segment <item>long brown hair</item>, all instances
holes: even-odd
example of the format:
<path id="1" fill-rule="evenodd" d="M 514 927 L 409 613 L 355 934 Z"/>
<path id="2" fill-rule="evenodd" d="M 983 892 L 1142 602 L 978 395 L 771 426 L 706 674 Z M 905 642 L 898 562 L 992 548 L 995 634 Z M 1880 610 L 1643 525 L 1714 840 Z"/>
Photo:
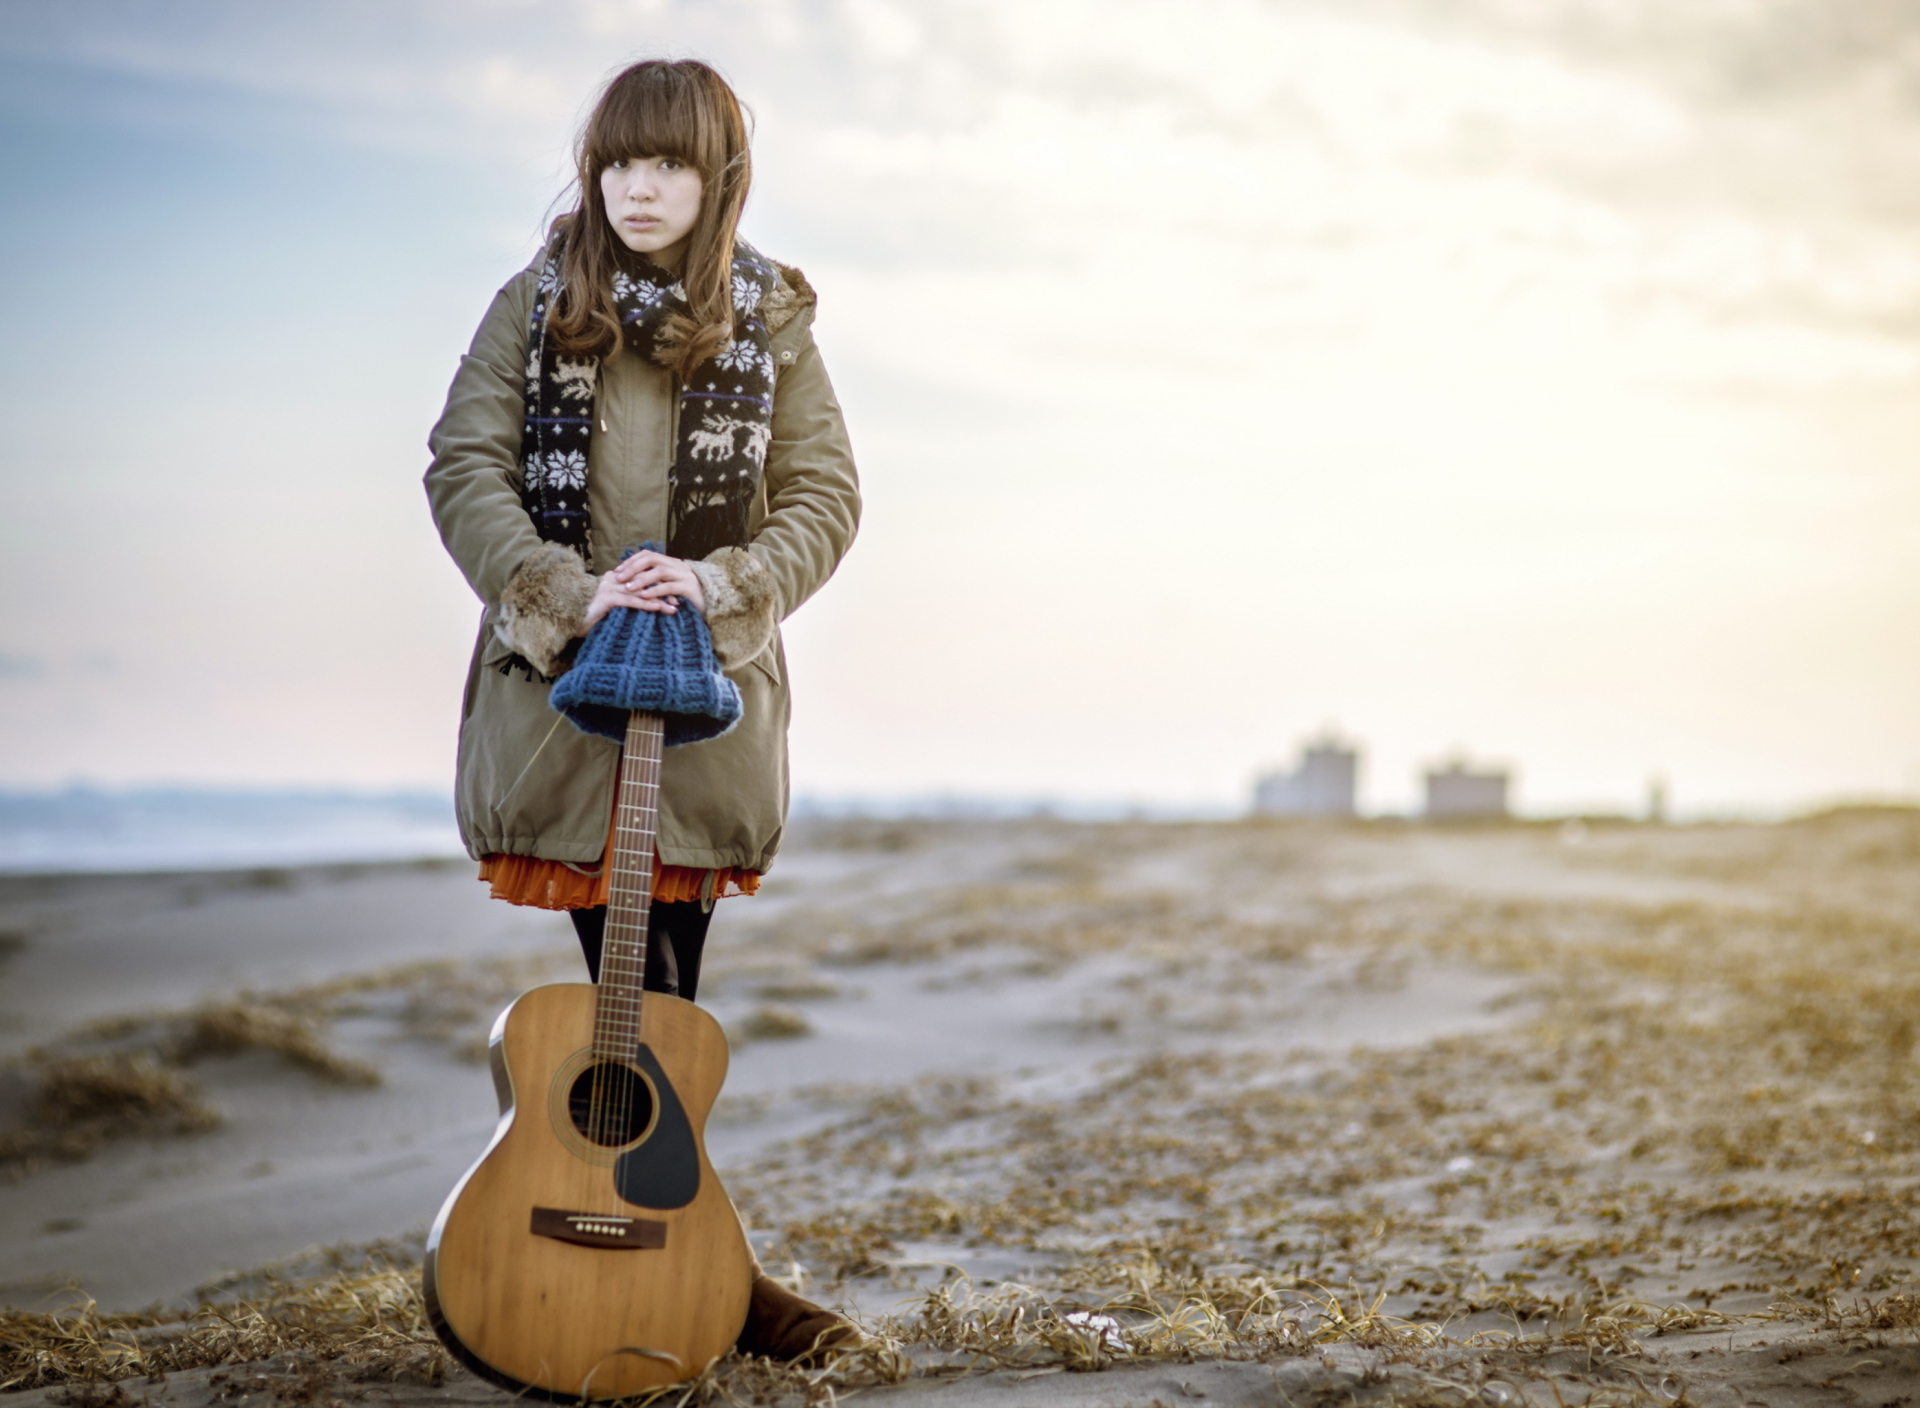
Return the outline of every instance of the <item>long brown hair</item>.
<path id="1" fill-rule="evenodd" d="M 681 277 L 692 317 L 674 313 L 666 322 L 660 345 L 669 365 L 684 377 L 728 342 L 734 334 L 731 275 L 736 226 L 750 185 L 751 171 L 746 120 L 736 94 L 714 69 L 697 60 L 647 60 L 630 65 L 607 83 L 574 147 L 579 203 L 552 223 L 550 238 L 564 238 L 561 274 L 565 283 L 546 324 L 560 351 L 574 357 L 605 356 L 618 346 L 622 332 L 611 293 L 614 273 L 638 257 L 622 245 L 610 224 L 600 183 L 601 172 L 618 160 L 672 156 L 699 173 L 703 185 L 700 213 L 690 235 Z"/>

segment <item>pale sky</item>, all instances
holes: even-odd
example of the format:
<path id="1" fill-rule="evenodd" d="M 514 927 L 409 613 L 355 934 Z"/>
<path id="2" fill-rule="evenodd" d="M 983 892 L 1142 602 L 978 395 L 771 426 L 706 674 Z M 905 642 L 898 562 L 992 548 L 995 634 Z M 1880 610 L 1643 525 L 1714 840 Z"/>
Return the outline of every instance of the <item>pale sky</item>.
<path id="1" fill-rule="evenodd" d="M 1920 9 L 1832 0 L 1096 0 L 387 0 L 289 4 L 0 0 L 0 361 L 0 786 L 156 782 L 446 787 L 476 605 L 436 542 L 418 483 L 446 381 L 494 289 L 529 259 L 594 84 L 634 56 L 702 56 L 727 72 L 757 116 L 757 181 L 744 232 L 821 290 L 817 335 L 843 398 L 868 495 L 866 525 L 841 574 L 790 622 L 795 791 L 830 797 L 955 793 L 1222 804 L 1326 724 L 1364 742 L 1367 805 L 1409 806 L 1420 767 L 1456 750 L 1515 766 L 1522 808 L 1635 807 L 1657 771 L 1683 810 L 1781 809 L 1920 789 Z"/>

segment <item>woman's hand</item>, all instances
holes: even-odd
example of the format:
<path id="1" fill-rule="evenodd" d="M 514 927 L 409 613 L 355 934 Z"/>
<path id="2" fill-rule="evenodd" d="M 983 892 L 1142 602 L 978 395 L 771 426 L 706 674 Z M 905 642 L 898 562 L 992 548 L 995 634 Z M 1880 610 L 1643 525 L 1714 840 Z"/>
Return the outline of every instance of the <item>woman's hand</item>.
<path id="1" fill-rule="evenodd" d="M 678 599 L 686 601 L 696 610 L 704 614 L 706 604 L 700 580 L 686 561 L 646 549 L 628 557 L 609 574 L 637 593 L 644 609 L 674 613 Z"/>
<path id="2" fill-rule="evenodd" d="M 583 634 L 616 606 L 673 614 L 682 599 L 704 614 L 705 600 L 699 580 L 685 561 L 647 550 L 630 557 L 599 579 L 597 590 L 587 610 L 582 629 Z"/>

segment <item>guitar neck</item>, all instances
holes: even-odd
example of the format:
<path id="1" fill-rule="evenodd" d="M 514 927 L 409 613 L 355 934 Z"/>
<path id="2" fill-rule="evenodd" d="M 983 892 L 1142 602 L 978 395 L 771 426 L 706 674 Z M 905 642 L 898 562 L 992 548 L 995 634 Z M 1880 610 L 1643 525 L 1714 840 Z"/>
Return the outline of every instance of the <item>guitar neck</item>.
<path id="1" fill-rule="evenodd" d="M 624 742 L 612 848 L 609 902 L 601 957 L 594 1043 L 596 1055 L 625 1061 L 638 1047 L 656 841 L 657 808 L 663 744 L 663 725 L 660 715 L 636 711 L 630 714 Z"/>

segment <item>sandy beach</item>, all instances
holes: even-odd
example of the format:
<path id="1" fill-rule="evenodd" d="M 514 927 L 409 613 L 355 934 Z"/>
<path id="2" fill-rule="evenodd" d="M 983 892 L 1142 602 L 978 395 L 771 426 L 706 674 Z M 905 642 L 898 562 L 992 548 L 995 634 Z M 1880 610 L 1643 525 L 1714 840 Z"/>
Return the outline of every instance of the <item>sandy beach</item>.
<path id="1" fill-rule="evenodd" d="M 759 897 L 722 905 L 702 993 L 736 1047 L 708 1144 L 770 1270 L 857 1315 L 886 1349 L 804 1384 L 775 1376 L 753 1391 L 1023 1403 L 1371 1401 L 1892 1403 L 1914 1380 L 1920 1090 L 1909 1071 L 1920 976 L 1920 815 L 1861 809 L 1779 826 L 1151 824 L 847 822 L 806 826 Z M 0 1347 L 23 1406 L 79 1371 L 43 1343 L 62 1306 L 133 1315 L 94 1372 L 165 1365 L 141 1345 L 190 1337 L 202 1302 L 255 1306 L 354 1278 L 392 1293 L 401 1324 L 425 1225 L 495 1123 L 483 1038 L 498 1007 L 529 984 L 581 976 L 565 919 L 489 903 L 464 862 L 198 874 L 0 879 L 1 1188 Z M 287 1398 L 297 1382 L 426 1402 L 499 1397 L 440 1364 L 422 1327 L 382 1367 L 259 1338 L 260 1392 Z M 204 1355 L 141 1393 L 184 1404 L 234 1398 L 233 1364 Z"/>

